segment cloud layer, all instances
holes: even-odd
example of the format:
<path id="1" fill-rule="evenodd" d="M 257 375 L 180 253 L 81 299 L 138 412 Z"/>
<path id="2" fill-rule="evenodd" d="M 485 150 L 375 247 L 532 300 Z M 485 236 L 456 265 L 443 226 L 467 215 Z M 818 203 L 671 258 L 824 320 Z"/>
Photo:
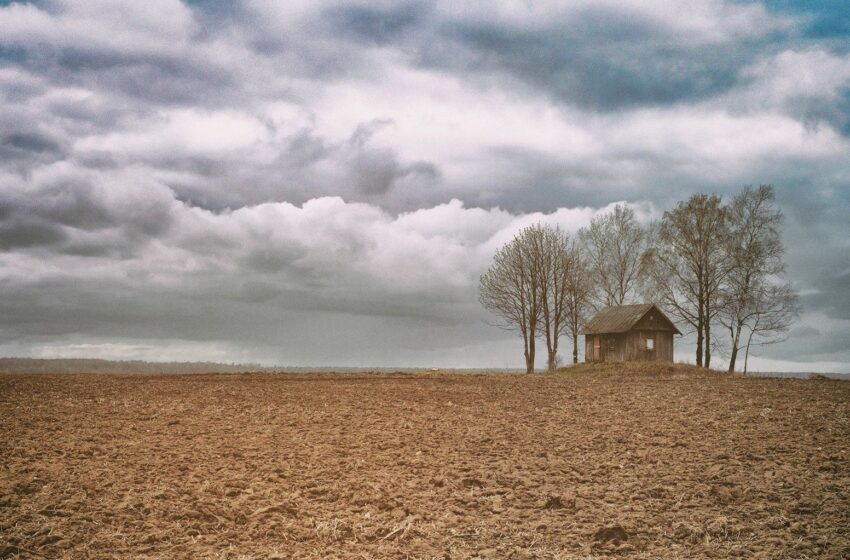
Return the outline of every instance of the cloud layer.
<path id="1" fill-rule="evenodd" d="M 668 2 L 475 3 L 425 2 L 184 2 L 161 0 L 139 3 L 51 1 L 0 5 L 0 352 L 40 355 L 87 352 L 110 356 L 248 360 L 298 364 L 347 363 L 365 364 L 518 365 L 511 339 L 490 327 L 474 290 L 495 249 L 523 225 L 544 218 L 573 231 L 615 201 L 629 201 L 648 219 L 698 190 L 730 195 L 746 184 L 774 183 L 787 220 L 788 276 L 802 292 L 805 312 L 791 341 L 762 351 L 771 364 L 817 363 L 833 369 L 850 368 L 850 297 L 845 293 L 850 271 L 850 43 L 835 14 L 800 3 L 687 2 L 687 9 L 671 9 Z"/>

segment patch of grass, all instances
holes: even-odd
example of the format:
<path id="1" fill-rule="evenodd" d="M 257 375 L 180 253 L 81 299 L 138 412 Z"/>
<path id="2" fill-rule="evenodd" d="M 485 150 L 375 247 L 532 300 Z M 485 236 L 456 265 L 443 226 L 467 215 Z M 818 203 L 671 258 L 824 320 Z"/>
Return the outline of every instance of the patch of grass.
<path id="1" fill-rule="evenodd" d="M 562 367 L 557 370 L 557 374 L 578 375 L 586 375 L 586 374 L 603 376 L 607 375 L 654 376 L 677 376 L 700 377 L 708 375 L 714 376 L 730 374 L 719 370 L 705 368 L 683 363 L 664 363 L 644 361 L 625 362 L 583 363 Z"/>

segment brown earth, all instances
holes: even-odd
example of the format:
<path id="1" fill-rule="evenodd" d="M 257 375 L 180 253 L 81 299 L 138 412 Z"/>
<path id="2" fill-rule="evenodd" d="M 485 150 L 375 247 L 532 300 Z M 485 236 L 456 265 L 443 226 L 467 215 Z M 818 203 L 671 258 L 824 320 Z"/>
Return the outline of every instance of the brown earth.
<path id="1" fill-rule="evenodd" d="M 824 380 L 746 379 L 680 367 L 662 367 L 656 374 L 630 365 L 549 376 L 490 374 L 266 374 L 178 376 L 37 375 L 0 376 L 0 558 L 597 558 L 850 558 L 850 383 Z"/>

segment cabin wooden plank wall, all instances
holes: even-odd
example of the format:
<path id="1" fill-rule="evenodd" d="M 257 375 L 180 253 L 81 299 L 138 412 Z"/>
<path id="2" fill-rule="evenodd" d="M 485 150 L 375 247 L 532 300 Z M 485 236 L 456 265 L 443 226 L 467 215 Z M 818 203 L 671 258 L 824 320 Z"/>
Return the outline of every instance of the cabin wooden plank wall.
<path id="1" fill-rule="evenodd" d="M 585 336 L 585 362 L 609 362 L 639 360 L 673 362 L 673 332 L 666 330 L 632 330 L 625 333 L 593 334 Z M 649 338 L 653 338 L 653 350 L 647 350 L 647 342 Z M 593 353 L 597 337 L 599 342 L 599 349 L 597 354 Z"/>
<path id="2" fill-rule="evenodd" d="M 681 334 L 677 328 L 655 304 L 646 303 L 606 307 L 598 312 L 585 326 L 585 362 L 617 362 L 635 360 L 673 362 L 673 338 L 675 334 Z"/>
<path id="3" fill-rule="evenodd" d="M 666 319 L 659 316 L 656 312 L 651 311 L 632 326 L 631 330 L 642 331 L 672 331 L 672 327 Z"/>
<path id="4" fill-rule="evenodd" d="M 664 330 L 655 331 L 645 330 L 635 330 L 627 333 L 628 339 L 626 355 L 628 355 L 627 360 L 673 361 L 673 332 Z M 653 338 L 652 350 L 648 349 L 647 339 Z"/>

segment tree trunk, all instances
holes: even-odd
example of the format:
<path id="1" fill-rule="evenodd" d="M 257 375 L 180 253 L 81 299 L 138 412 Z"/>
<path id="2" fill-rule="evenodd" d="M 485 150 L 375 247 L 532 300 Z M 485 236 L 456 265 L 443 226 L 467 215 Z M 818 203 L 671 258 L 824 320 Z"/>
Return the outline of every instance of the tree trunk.
<path id="1" fill-rule="evenodd" d="M 696 362 L 697 366 L 701 367 L 703 363 L 703 339 L 704 329 L 702 313 L 702 306 L 701 303 L 699 307 L 700 309 L 698 318 L 697 333 Z"/>
<path id="2" fill-rule="evenodd" d="M 577 329 L 573 329 L 573 364 L 578 364 L 578 338 Z"/>
<path id="3" fill-rule="evenodd" d="M 735 368 L 737 355 L 737 348 L 733 347 L 731 351 L 730 362 L 728 367 L 728 371 L 729 373 L 733 373 L 735 372 Z"/>
<path id="4" fill-rule="evenodd" d="M 733 339 L 733 343 L 728 371 L 729 373 L 733 373 L 735 370 L 736 362 L 740 340 L 741 325 L 739 323 L 735 329 Z"/>
<path id="5" fill-rule="evenodd" d="M 753 331 L 751 331 L 748 337 L 745 352 L 745 357 L 743 373 L 746 377 L 747 372 L 748 362 L 748 358 L 751 342 L 753 335 Z"/>
<path id="6" fill-rule="evenodd" d="M 554 358 L 557 351 L 557 333 L 553 337 L 552 330 L 552 326 L 550 322 L 551 319 L 548 310 L 544 310 L 544 317 L 545 339 L 547 351 L 547 371 L 551 373 L 555 370 Z M 548 302 L 543 304 L 548 308 Z"/>
<path id="7" fill-rule="evenodd" d="M 533 361 L 530 361 L 530 356 L 529 337 L 527 331 L 522 330 L 523 344 L 523 349 L 524 359 L 526 366 L 526 370 L 528 374 L 530 372 L 529 367 L 529 363 L 533 363 Z"/>
<path id="8" fill-rule="evenodd" d="M 705 346 L 704 350 L 705 354 L 704 365 L 705 368 L 709 368 L 711 359 L 710 328 L 710 321 L 707 316 L 705 324 Z"/>
<path id="9" fill-rule="evenodd" d="M 526 367 L 527 373 L 534 373 L 535 351 L 535 339 L 533 335 L 529 337 L 525 358 L 526 356 Z"/>

